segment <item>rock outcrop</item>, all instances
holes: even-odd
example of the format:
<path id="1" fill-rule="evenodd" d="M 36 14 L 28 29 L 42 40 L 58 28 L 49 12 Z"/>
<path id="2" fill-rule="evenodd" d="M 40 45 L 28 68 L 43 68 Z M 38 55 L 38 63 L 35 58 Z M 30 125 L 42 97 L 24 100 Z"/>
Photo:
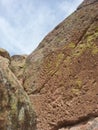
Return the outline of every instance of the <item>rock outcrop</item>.
<path id="1" fill-rule="evenodd" d="M 0 49 L 0 112 L 0 130 L 98 130 L 98 0 L 84 0 L 84 1 L 77 9 L 77 10 L 61 23 L 51 32 L 47 35 L 39 45 L 37 49 L 28 56 L 22 56 L 16 55 L 11 57 L 7 51 Z"/>
<path id="2" fill-rule="evenodd" d="M 23 74 L 26 66 L 25 62 L 26 62 L 27 55 L 15 55 L 11 57 L 11 61 L 10 68 L 15 75 L 17 77 L 21 84 L 23 84 L 24 79 L 23 78 Z"/>
<path id="3" fill-rule="evenodd" d="M 67 127 L 68 128 L 62 128 L 58 130 L 98 130 L 98 116 L 97 118 L 93 118 L 85 122 L 85 121 L 76 125 Z"/>
<path id="4" fill-rule="evenodd" d="M 37 116 L 37 130 L 54 130 L 67 129 L 67 127 L 74 126 L 79 123 L 85 122 L 89 122 L 89 120 L 96 118 L 98 115 L 98 70 L 98 13 L 98 1 L 94 0 L 85 0 L 74 13 L 57 26 L 53 31 L 49 33 L 39 45 L 37 49 L 27 58 L 26 63 L 26 67 L 24 75 L 24 88 L 27 92 L 34 106 Z M 72 129 L 78 130 L 78 126 Z M 97 128 L 98 130 L 98 125 Z"/>
<path id="5" fill-rule="evenodd" d="M 6 58 L 9 58 L 6 52 L 6 50 L 4 53 L 0 53 L 0 130 L 36 130 L 36 117 L 35 113 L 31 104 L 28 96 L 13 73 L 11 71 L 9 68 L 9 59 Z"/>
<path id="6" fill-rule="evenodd" d="M 10 60 L 10 55 L 5 49 L 1 48 L 0 49 L 0 56 L 4 57 Z"/>

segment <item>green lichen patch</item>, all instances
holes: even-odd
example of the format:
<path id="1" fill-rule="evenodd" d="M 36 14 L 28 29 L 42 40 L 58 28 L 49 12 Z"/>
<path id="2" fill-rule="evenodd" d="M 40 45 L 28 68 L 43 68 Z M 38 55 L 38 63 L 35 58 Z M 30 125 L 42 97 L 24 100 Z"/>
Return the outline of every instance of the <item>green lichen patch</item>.
<path id="1" fill-rule="evenodd" d="M 45 75 L 50 76 L 56 72 L 54 71 L 56 71 L 63 60 L 64 56 L 63 51 L 62 53 L 59 49 L 57 52 L 54 52 L 48 55 L 49 56 L 45 58 L 43 64 L 44 62 L 42 69 L 42 73 Z"/>
<path id="2" fill-rule="evenodd" d="M 18 118 L 19 122 L 23 123 L 25 118 L 25 112 L 24 107 L 22 107 L 19 112 L 19 114 Z"/>
<path id="3" fill-rule="evenodd" d="M 75 49 L 73 52 L 73 56 L 78 57 L 83 54 L 83 53 L 86 49 L 86 45 L 84 44 L 79 44 Z"/>
<path id="4" fill-rule="evenodd" d="M 17 115 L 17 110 L 18 110 L 17 106 L 18 102 L 14 95 L 12 95 L 10 99 L 11 114 L 13 115 Z"/>
<path id="5" fill-rule="evenodd" d="M 98 48 L 95 44 L 92 49 L 92 54 L 94 55 L 98 54 Z"/>
<path id="6" fill-rule="evenodd" d="M 76 81 L 73 81 L 72 89 L 71 92 L 75 95 L 79 95 L 81 93 L 82 85 L 82 80 L 78 79 L 74 80 Z"/>
<path id="7" fill-rule="evenodd" d="M 77 79 L 75 83 L 76 84 L 76 88 L 81 89 L 82 87 L 82 81 Z"/>
<path id="8" fill-rule="evenodd" d="M 68 44 L 68 47 L 71 48 L 75 48 L 76 44 L 75 46 L 75 43 L 72 42 Z"/>
<path id="9" fill-rule="evenodd" d="M 77 89 L 73 88 L 72 91 L 73 94 L 75 95 L 79 95 L 80 93 L 79 89 Z"/>
<path id="10" fill-rule="evenodd" d="M 93 42 L 91 41 L 94 39 L 93 35 L 91 35 L 87 37 L 87 43 Z"/>
<path id="11" fill-rule="evenodd" d="M 58 67 L 64 57 L 64 55 L 65 54 L 61 53 L 57 55 L 56 62 L 56 67 Z"/>

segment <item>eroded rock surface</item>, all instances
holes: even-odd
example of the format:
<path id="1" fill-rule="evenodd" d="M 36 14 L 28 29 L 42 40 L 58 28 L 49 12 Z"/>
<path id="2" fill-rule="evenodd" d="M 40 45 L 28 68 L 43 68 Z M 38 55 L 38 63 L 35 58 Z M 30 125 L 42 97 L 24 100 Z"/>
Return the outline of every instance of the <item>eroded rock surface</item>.
<path id="1" fill-rule="evenodd" d="M 23 79 L 24 81 L 23 76 L 24 70 L 26 66 L 25 64 L 27 56 L 28 55 L 15 55 L 11 57 L 11 62 L 10 67 L 12 71 L 18 79 L 19 80 L 22 85 L 23 83 Z"/>
<path id="2" fill-rule="evenodd" d="M 43 79 L 42 77 L 40 78 L 40 71 L 43 69 L 41 69 L 44 63 L 44 59 L 53 52 L 61 48 L 65 48 L 63 47 L 67 45 L 65 44 L 69 44 L 73 43 L 72 46 L 76 46 L 78 43 L 82 41 L 83 37 L 84 36 L 86 32 L 92 24 L 92 23 L 98 19 L 98 12 L 97 10 L 98 6 L 98 2 L 95 2 L 95 3 L 89 6 L 84 7 L 76 11 L 70 16 L 60 24 L 50 33 L 49 33 L 39 45 L 39 46 L 27 59 L 27 67 L 25 77 L 26 81 L 24 84 L 25 88 L 28 89 L 29 93 L 36 87 L 39 86 L 43 85 L 46 79 L 45 77 L 49 75 L 49 74 L 44 75 Z M 38 79 L 39 77 L 41 81 L 42 82 L 38 82 Z M 57 69 L 53 67 L 53 70 Z M 29 71 L 30 70 L 32 71 Z M 29 87 L 26 87 L 27 86 Z"/>
<path id="3" fill-rule="evenodd" d="M 77 8 L 79 9 L 83 7 L 88 6 L 97 2 L 98 2 L 97 0 L 84 0 L 83 3 Z"/>
<path id="4" fill-rule="evenodd" d="M 67 129 L 67 126 L 71 126 L 86 119 L 90 118 L 94 118 L 98 116 L 98 58 L 98 5 L 98 1 L 93 0 L 89 1 L 85 0 L 76 11 L 59 25 L 51 32 L 44 39 L 40 44 L 36 50 L 27 58 L 26 63 L 26 67 L 24 75 L 24 87 L 29 95 L 31 100 L 34 104 L 34 106 L 37 116 L 37 130 L 52 130 Z"/>
<path id="5" fill-rule="evenodd" d="M 1 48 L 0 49 L 0 56 L 4 57 L 10 60 L 10 55 L 5 49 Z"/>
<path id="6" fill-rule="evenodd" d="M 84 0 L 84 2 L 80 5 L 76 11 L 61 23 L 51 32 L 47 35 L 39 45 L 37 49 L 33 52 L 28 57 L 16 55 L 10 58 L 9 54 L 4 49 L 0 49 L 0 108 L 0 130 L 98 130 L 98 0 Z M 36 114 L 37 115 L 37 123 L 36 121 Z M 38 124 L 36 128 L 36 123 Z"/>
<path id="7" fill-rule="evenodd" d="M 36 130 L 36 117 L 35 113 L 31 104 L 28 96 L 21 85 L 20 84 L 15 76 L 11 71 L 9 68 L 9 60 L 7 58 L 0 56 L 0 130 Z"/>
<path id="8" fill-rule="evenodd" d="M 97 118 L 93 118 L 88 121 L 80 123 L 74 126 L 66 127 L 68 128 L 62 128 L 58 130 L 98 130 L 98 116 Z"/>

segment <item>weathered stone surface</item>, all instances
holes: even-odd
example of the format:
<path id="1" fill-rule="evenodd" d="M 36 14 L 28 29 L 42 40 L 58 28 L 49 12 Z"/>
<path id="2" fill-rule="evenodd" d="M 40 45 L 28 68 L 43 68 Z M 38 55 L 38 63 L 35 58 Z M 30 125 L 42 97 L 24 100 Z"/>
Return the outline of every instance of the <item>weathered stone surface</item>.
<path id="1" fill-rule="evenodd" d="M 44 77 L 48 75 L 45 75 L 42 80 L 41 76 L 42 82 L 43 83 L 37 82 L 39 77 L 40 77 L 40 71 L 44 62 L 44 57 L 46 57 L 57 49 L 59 48 L 59 49 L 63 47 L 67 44 L 73 43 L 76 44 L 72 46 L 76 46 L 82 39 L 84 35 L 95 19 L 97 19 L 98 15 L 98 11 L 96 11 L 98 7 L 98 5 L 97 3 L 92 5 L 84 7 L 78 10 L 70 16 L 59 25 L 50 33 L 44 39 L 40 44 L 38 48 L 27 58 L 27 68 L 25 78 L 26 79 L 25 86 L 29 86 L 25 88 L 30 90 L 29 91 L 29 92 L 32 91 L 32 87 L 34 90 L 35 86 L 41 86 L 41 84 L 44 84 Z M 30 70 L 32 71 L 29 71 Z M 46 78 L 45 79 L 46 81 Z"/>
<path id="2" fill-rule="evenodd" d="M 93 3 L 88 5 L 86 0 L 81 7 L 59 25 L 50 33 L 45 38 L 40 44 L 36 50 L 27 58 L 26 63 L 26 67 L 24 75 L 24 87 L 30 97 L 31 101 L 34 105 L 34 108 L 38 117 L 37 122 L 37 130 L 55 130 L 64 129 L 71 125 L 71 126 L 80 122 L 88 120 L 88 118 L 93 118 L 98 116 L 98 70 L 98 13 L 98 2 L 89 1 Z"/>
<path id="3" fill-rule="evenodd" d="M 0 56 L 10 59 L 10 55 L 9 54 L 5 49 L 1 48 L 0 49 Z"/>
<path id="4" fill-rule="evenodd" d="M 84 0 L 84 2 L 77 8 L 79 9 L 83 7 L 88 6 L 97 2 L 98 2 L 97 0 Z"/>
<path id="5" fill-rule="evenodd" d="M 13 73 L 11 71 L 8 66 L 9 66 L 9 62 L 8 64 L 7 59 L 0 56 L 0 130 L 35 130 L 36 128 L 36 119 L 35 112 L 34 112 L 31 104 L 29 98 L 23 88 L 19 83 L 17 79 Z"/>
<path id="6" fill-rule="evenodd" d="M 98 67 L 98 6 L 98 0 L 84 0 L 84 1 L 75 12 L 60 24 L 51 32 L 48 34 L 33 53 L 27 57 L 18 55 L 11 57 L 11 63 L 9 54 L 3 49 L 0 50 L 0 130 L 98 130 Z M 37 115 L 37 123 L 36 121 L 36 114 Z M 36 129 L 36 122 L 38 127 Z"/>
<path id="7" fill-rule="evenodd" d="M 88 121 L 80 123 L 76 125 L 65 128 L 58 129 L 61 130 L 98 130 L 98 116 L 97 118 L 93 118 Z"/>
<path id="8" fill-rule="evenodd" d="M 25 63 L 27 56 L 28 55 L 15 55 L 11 57 L 11 62 L 10 67 L 12 71 L 18 79 L 19 80 L 22 85 L 23 83 L 23 76 L 24 70 L 26 66 L 25 67 Z"/>

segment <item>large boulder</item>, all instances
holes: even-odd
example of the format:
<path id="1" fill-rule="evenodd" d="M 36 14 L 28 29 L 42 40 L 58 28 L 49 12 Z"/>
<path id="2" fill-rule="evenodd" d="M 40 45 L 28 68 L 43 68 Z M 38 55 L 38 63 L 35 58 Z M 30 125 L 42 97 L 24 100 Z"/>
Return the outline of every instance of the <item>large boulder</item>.
<path id="1" fill-rule="evenodd" d="M 26 62 L 26 66 L 24 76 L 24 87 L 27 93 L 28 93 L 37 115 L 37 130 L 54 130 L 67 129 L 68 126 L 74 125 L 80 122 L 88 121 L 88 119 L 94 118 L 98 116 L 98 58 L 98 5 L 98 1 L 92 0 L 87 5 L 87 0 L 85 0 L 81 6 L 70 16 L 59 25 L 51 32 L 44 39 L 40 44 L 36 50 L 27 58 Z M 75 130 L 79 130 L 76 127 Z M 98 130 L 98 125 L 97 128 Z"/>
<path id="2" fill-rule="evenodd" d="M 9 62 L 7 62 L 6 58 L 0 56 L 0 130 L 36 130 L 36 117 L 35 113 L 31 104 L 28 96 L 21 85 L 20 84 L 15 76 L 11 71 L 9 68 Z"/>

